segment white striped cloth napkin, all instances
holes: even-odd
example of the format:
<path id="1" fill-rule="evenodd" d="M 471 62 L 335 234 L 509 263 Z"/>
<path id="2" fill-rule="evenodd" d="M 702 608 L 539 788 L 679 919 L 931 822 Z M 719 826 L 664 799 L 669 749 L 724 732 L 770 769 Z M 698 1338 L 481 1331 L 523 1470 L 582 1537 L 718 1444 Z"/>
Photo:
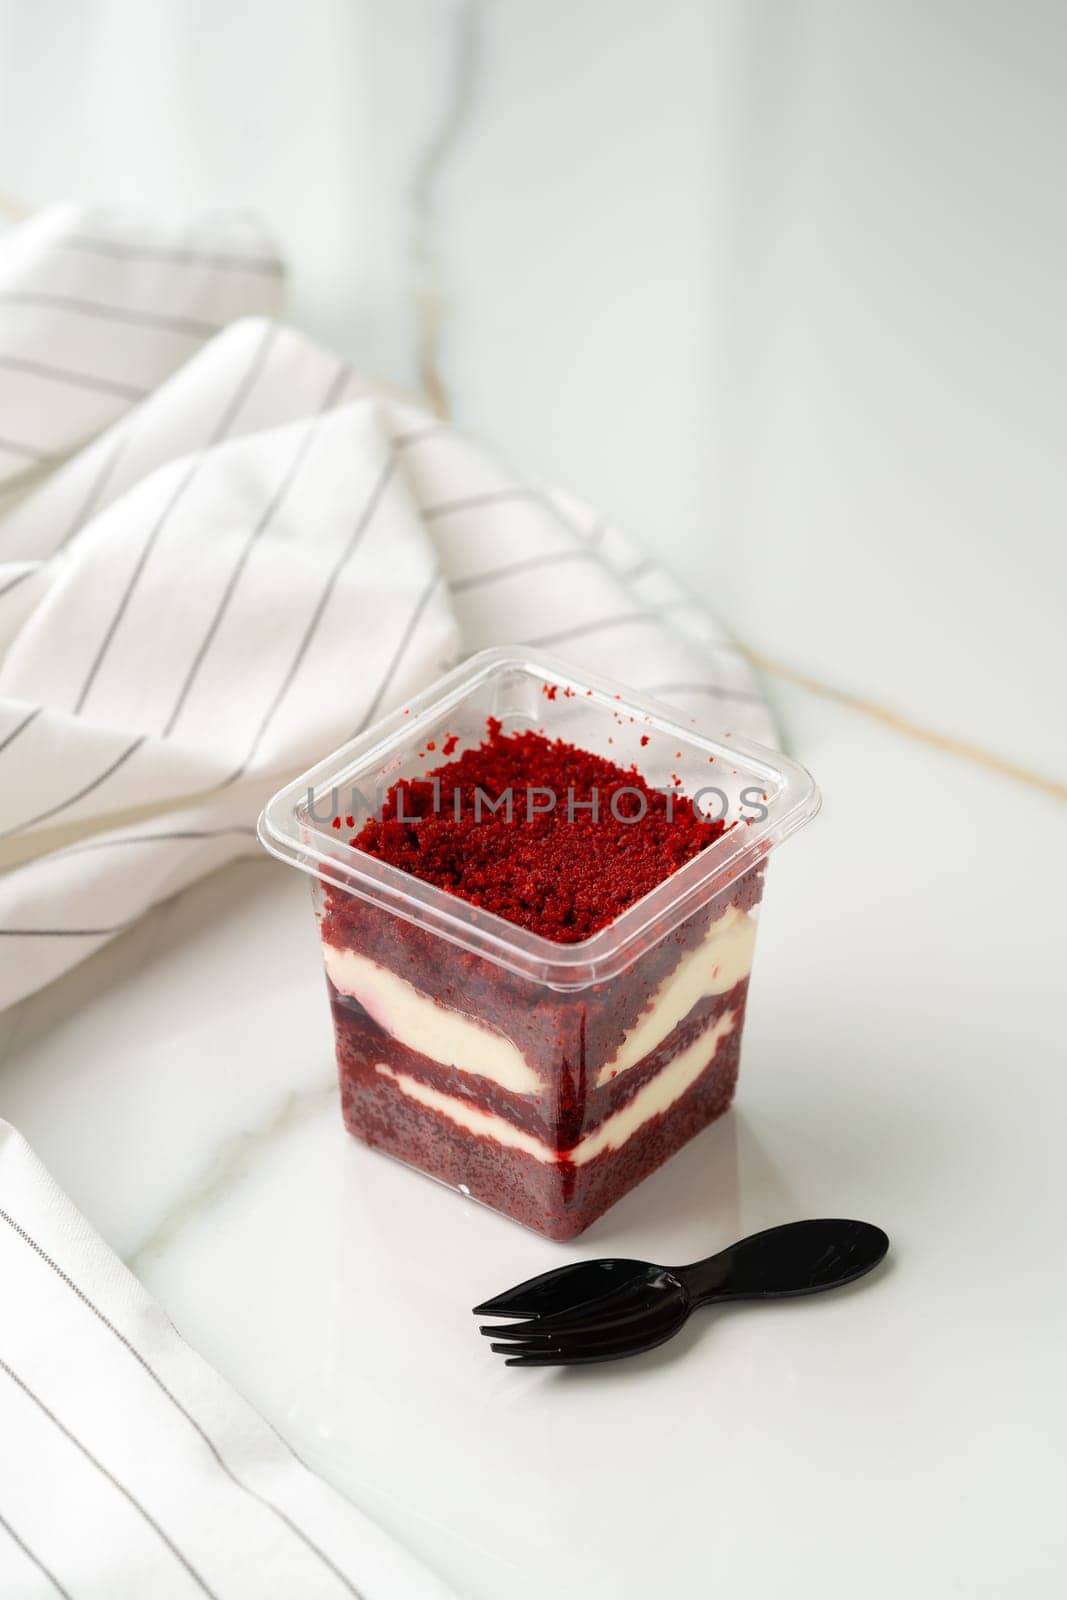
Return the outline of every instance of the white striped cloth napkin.
<path id="1" fill-rule="evenodd" d="M 61 1193 L 19 1136 L 0 1120 L 0 1595 L 10 1600 L 204 1600 L 449 1600 L 452 1591 L 360 1512 L 302 1465 L 278 1436 L 182 1341 L 156 1305 Z"/>
<path id="2" fill-rule="evenodd" d="M 12 229 L 0 239 L 0 430 L 8 506 L 0 518 L 0 866 L 12 865 L 0 882 L 0 1006 L 45 983 L 137 919 L 148 906 L 247 849 L 256 813 L 270 791 L 467 653 L 492 643 L 536 641 L 678 704 L 702 721 L 768 740 L 774 733 L 745 661 L 672 579 L 619 531 L 566 496 L 524 480 L 459 431 L 374 392 L 334 356 L 272 321 L 248 315 L 213 333 L 231 315 L 268 306 L 279 285 L 279 262 L 244 226 L 236 237 L 222 224 L 167 232 L 83 212 L 59 211 Z"/>
<path id="3" fill-rule="evenodd" d="M 150 905 L 254 846 L 254 818 L 270 791 L 468 653 L 494 643 L 534 642 L 673 702 L 701 722 L 770 741 L 774 729 L 744 660 L 670 576 L 610 524 L 564 494 L 519 476 L 471 438 L 362 382 L 344 362 L 275 322 L 282 263 L 252 222 L 222 218 L 171 226 L 139 216 L 61 208 L 0 236 L 0 1007 L 21 999 L 134 923 Z M 0 1130 L 0 1594 L 166 1600 L 169 1595 L 423 1597 L 445 1592 L 371 1525 L 308 1474 L 230 1390 L 193 1355 L 3 1123 Z"/>

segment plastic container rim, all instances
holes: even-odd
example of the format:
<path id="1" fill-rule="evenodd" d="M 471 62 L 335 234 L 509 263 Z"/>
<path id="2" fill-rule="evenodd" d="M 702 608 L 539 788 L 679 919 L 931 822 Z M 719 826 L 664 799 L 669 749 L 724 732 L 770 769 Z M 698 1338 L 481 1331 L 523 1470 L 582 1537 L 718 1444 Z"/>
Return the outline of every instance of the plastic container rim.
<path id="1" fill-rule="evenodd" d="M 518 974 L 555 989 L 574 989 L 609 979 L 756 864 L 818 812 L 822 797 L 809 771 L 779 752 L 743 738 L 710 736 L 678 720 L 678 712 L 658 701 L 536 649 L 498 647 L 479 652 L 284 786 L 267 803 L 258 819 L 258 838 L 270 853 L 309 875 L 374 904 Z M 596 933 L 576 944 L 558 944 L 357 850 L 308 815 L 307 798 L 344 787 L 380 767 L 403 741 L 417 740 L 419 729 L 438 721 L 499 672 L 518 670 L 608 709 L 645 718 L 647 726 L 728 763 L 736 775 L 741 769 L 768 792 L 766 818 L 736 825 Z M 552 701 L 546 702 L 544 722 L 549 735 Z"/>

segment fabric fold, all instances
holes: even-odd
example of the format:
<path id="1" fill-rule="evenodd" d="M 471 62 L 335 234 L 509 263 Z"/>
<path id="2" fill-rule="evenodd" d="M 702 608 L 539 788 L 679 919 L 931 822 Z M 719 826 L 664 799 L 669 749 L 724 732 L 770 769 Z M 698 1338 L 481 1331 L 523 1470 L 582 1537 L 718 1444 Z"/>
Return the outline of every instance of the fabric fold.
<path id="1" fill-rule="evenodd" d="M 0 1120 L 0 1267 L 5 1303 L 20 1314 L 3 1316 L 0 1343 L 0 1593 L 27 1600 L 45 1595 L 176 1598 L 205 1594 L 219 1600 L 261 1600 L 264 1595 L 300 1596 L 302 1600 L 447 1600 L 451 1591 L 367 1517 L 307 1469 L 272 1430 L 186 1345 L 152 1299 L 80 1216 L 14 1130 Z"/>
<path id="2" fill-rule="evenodd" d="M 8 231 L 0 257 L 0 303 L 32 320 L 17 349 L 114 376 L 130 390 L 91 411 L 32 404 L 0 356 L 0 383 L 55 470 L 22 482 L 0 519 L 0 862 L 0 1005 L 8 1005 L 87 955 L 163 896 L 243 851 L 259 808 L 276 784 L 351 737 L 463 656 L 491 644 L 529 642 L 658 695 L 697 721 L 770 740 L 774 729 L 743 658 L 678 584 L 619 530 L 568 495 L 520 477 L 462 431 L 376 390 L 336 356 L 268 317 L 244 314 L 277 298 L 281 266 L 254 229 L 194 224 L 187 233 L 65 209 Z M 122 309 L 121 357 L 81 332 L 70 347 L 56 295 L 109 305 L 108 318 L 82 317 L 111 331 Z M 160 357 L 155 318 L 196 323 L 204 337 L 173 338 Z"/>

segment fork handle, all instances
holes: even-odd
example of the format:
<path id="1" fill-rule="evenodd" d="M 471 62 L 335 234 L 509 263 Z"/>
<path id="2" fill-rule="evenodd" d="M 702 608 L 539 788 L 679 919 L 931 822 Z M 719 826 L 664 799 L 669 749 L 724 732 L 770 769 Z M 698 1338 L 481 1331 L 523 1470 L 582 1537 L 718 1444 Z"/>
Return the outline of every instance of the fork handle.
<path id="1" fill-rule="evenodd" d="M 682 1277 L 695 1305 L 731 1300 L 760 1299 L 805 1295 L 844 1285 L 867 1273 L 883 1259 L 890 1243 L 886 1234 L 879 1228 L 861 1221 L 838 1219 L 814 1219 L 790 1223 L 751 1236 L 708 1258 L 675 1271 Z"/>

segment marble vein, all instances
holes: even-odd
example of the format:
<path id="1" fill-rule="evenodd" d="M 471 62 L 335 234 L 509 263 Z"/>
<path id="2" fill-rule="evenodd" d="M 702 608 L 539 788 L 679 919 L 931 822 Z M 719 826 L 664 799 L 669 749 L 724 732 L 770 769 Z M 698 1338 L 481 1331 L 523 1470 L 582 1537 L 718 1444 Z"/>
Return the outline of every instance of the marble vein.
<path id="1" fill-rule="evenodd" d="M 259 1123 L 234 1133 L 216 1148 L 192 1183 L 177 1196 L 138 1243 L 123 1256 L 126 1264 L 138 1277 L 149 1264 L 157 1261 L 190 1227 L 234 1190 L 265 1153 L 324 1110 L 333 1109 L 339 1093 L 335 1074 L 329 1080 L 289 1094 Z"/>
<path id="2" fill-rule="evenodd" d="M 883 724 L 902 736 L 938 749 L 949 755 L 981 766 L 1061 800 L 1067 800 L 1067 784 L 1047 774 L 1025 767 L 982 747 L 926 727 L 880 703 L 826 683 L 785 663 L 739 643 L 737 648 L 753 666 L 766 675 L 779 678 L 812 695 L 838 703 Z"/>
<path id="3" fill-rule="evenodd" d="M 441 365 L 441 345 L 446 297 L 440 278 L 440 254 L 437 236 L 438 197 L 441 179 L 467 127 L 476 98 L 481 57 L 482 11 L 480 0 L 461 0 L 454 13 L 451 65 L 441 114 L 416 162 L 409 193 L 411 219 L 409 257 L 412 285 L 418 383 L 434 412 L 441 416 L 449 416 L 449 399 Z"/>

